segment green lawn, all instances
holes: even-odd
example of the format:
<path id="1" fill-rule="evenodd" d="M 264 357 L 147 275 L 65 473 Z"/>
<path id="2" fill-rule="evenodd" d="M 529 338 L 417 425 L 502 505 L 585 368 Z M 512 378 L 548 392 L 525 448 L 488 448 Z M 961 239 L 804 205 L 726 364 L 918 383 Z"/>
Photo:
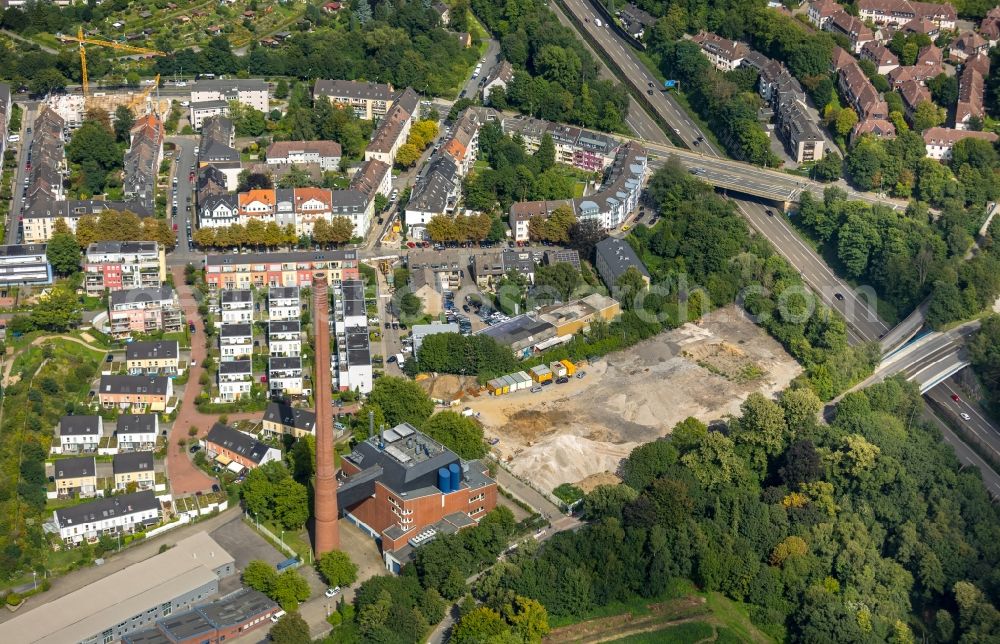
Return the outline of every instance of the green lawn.
<path id="1" fill-rule="evenodd" d="M 700 621 L 692 621 L 668 627 L 660 630 L 632 635 L 613 641 L 622 644 L 690 644 L 707 640 L 713 637 L 715 631 L 710 624 Z"/>

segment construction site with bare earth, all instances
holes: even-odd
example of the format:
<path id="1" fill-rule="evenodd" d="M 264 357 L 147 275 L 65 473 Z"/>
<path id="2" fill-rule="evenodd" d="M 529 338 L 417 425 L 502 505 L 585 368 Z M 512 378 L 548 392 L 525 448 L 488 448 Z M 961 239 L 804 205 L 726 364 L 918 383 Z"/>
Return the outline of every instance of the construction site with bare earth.
<path id="1" fill-rule="evenodd" d="M 575 484 L 586 492 L 601 484 L 619 482 L 615 474 L 621 461 L 638 445 L 668 435 L 674 425 L 690 416 L 708 423 L 737 413 L 744 399 L 755 390 L 770 395 L 786 388 L 802 369 L 784 349 L 734 306 L 712 312 L 697 324 L 690 323 L 622 351 L 580 366 L 586 376 L 542 388 L 540 392 L 523 391 L 499 397 L 481 395 L 465 403 L 481 420 L 487 439 L 499 439 L 492 452 L 516 474 L 547 493 L 563 483 Z M 440 389 L 443 383 L 425 383 L 425 388 Z"/>

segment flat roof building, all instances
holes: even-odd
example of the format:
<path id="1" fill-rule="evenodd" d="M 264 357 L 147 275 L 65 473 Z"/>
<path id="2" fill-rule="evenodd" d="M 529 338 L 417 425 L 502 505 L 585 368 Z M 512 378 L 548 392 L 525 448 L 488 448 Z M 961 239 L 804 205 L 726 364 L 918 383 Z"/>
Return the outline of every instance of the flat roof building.
<path id="1" fill-rule="evenodd" d="M 147 628 L 160 618 L 185 609 L 217 593 L 219 580 L 235 573 L 235 559 L 205 532 L 199 532 L 180 541 L 164 552 L 99 579 L 84 587 L 50 601 L 0 624 L 0 640 L 8 644 L 64 644 L 68 642 L 100 644 L 121 639 L 129 634 Z"/>

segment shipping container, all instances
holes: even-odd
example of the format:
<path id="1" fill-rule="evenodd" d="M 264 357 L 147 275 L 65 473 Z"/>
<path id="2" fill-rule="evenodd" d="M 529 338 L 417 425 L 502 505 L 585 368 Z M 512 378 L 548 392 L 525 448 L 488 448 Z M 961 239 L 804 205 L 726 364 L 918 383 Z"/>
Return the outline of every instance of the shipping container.
<path id="1" fill-rule="evenodd" d="M 552 372 L 546 365 L 539 365 L 532 368 L 530 372 L 533 381 L 540 383 L 547 382 L 552 380 Z"/>
<path id="2" fill-rule="evenodd" d="M 564 359 L 560 362 L 566 367 L 568 377 L 569 376 L 573 376 L 576 372 L 576 365 L 568 359 Z"/>
<path id="3" fill-rule="evenodd" d="M 487 389 L 490 394 L 495 395 L 502 395 L 502 382 L 498 379 L 494 379 L 487 382 Z"/>
<path id="4" fill-rule="evenodd" d="M 505 383 L 508 393 L 512 393 L 517 391 L 517 380 L 510 375 L 505 375 L 500 379 Z"/>
<path id="5" fill-rule="evenodd" d="M 529 389 L 534 384 L 531 378 L 525 371 L 521 371 L 514 374 L 513 375 L 518 382 L 518 386 L 517 388 L 519 391 Z"/>
<path id="6" fill-rule="evenodd" d="M 566 376 L 566 368 L 561 362 L 555 361 L 550 363 L 549 367 L 554 377 L 558 378 Z"/>

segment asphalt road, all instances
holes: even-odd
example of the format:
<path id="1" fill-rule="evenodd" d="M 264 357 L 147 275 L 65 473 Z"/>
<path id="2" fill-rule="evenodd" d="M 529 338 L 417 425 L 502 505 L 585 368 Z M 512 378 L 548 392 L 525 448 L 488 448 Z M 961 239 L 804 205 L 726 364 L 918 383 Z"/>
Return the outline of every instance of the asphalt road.
<path id="1" fill-rule="evenodd" d="M 478 77 L 474 78 L 470 77 L 460 92 L 459 98 L 465 97 L 475 99 L 479 91 L 481 84 L 497 64 L 499 60 L 499 53 L 500 51 L 499 42 L 493 39 L 489 39 L 487 50 L 484 55 L 480 60 L 482 63 L 482 69 Z"/>
<path id="2" fill-rule="evenodd" d="M 850 335 L 855 344 L 876 340 L 889 329 L 878 317 L 874 310 L 832 271 L 812 247 L 804 243 L 783 214 L 767 215 L 769 208 L 751 201 L 735 200 L 737 207 L 755 230 L 766 237 L 783 256 L 801 271 L 802 277 L 824 304 L 838 311 L 849 321 Z M 675 134 L 695 152 L 660 145 L 652 146 L 688 159 L 698 157 L 703 168 L 730 175 L 738 180 L 745 172 L 756 178 L 760 169 L 727 160 L 691 119 L 670 93 L 658 91 L 659 82 L 645 66 L 631 47 L 606 26 L 598 27 L 594 21 L 597 16 L 587 0 L 565 0 L 567 5 L 610 58 L 627 73 L 626 81 L 641 91 L 647 91 L 653 83 L 654 93 L 647 95 L 658 115 L 671 125 Z M 770 171 L 759 180 L 769 185 L 780 185 L 792 193 L 802 180 Z M 645 112 L 633 104 L 628 121 L 645 121 L 655 124 Z M 844 299 L 836 297 L 839 292 Z"/>
<path id="3" fill-rule="evenodd" d="M 38 102 L 27 102 L 22 104 L 22 124 L 20 133 L 21 141 L 16 144 L 17 156 L 17 163 L 12 200 L 12 206 L 7 224 L 5 243 L 9 245 L 22 242 L 20 218 L 24 204 L 22 199 L 25 194 L 26 188 L 24 183 L 27 175 L 26 163 L 27 159 L 27 152 L 33 139 L 33 126 L 37 113 Z M 27 133 L 28 127 L 32 127 L 32 134 Z"/>
<path id="4" fill-rule="evenodd" d="M 850 337 L 856 343 L 877 340 L 890 331 L 866 300 L 835 275 L 818 254 L 798 236 L 785 216 L 777 214 L 769 216 L 766 208 L 753 202 L 736 200 L 736 204 L 755 230 L 764 235 L 784 257 L 800 270 L 803 279 L 825 304 L 841 313 L 847 321 Z M 565 0 L 567 5 L 610 58 L 625 71 L 625 80 L 642 91 L 658 86 L 658 81 L 645 67 L 632 49 L 607 27 L 597 27 L 594 21 L 596 14 L 587 0 Z M 647 95 L 657 113 L 674 128 L 674 133 L 701 155 L 703 168 L 715 162 L 710 158 L 721 156 L 707 138 L 698 147 L 693 144 L 702 134 L 669 93 L 654 91 L 653 95 Z M 971 420 L 965 421 L 958 417 L 991 450 L 1000 454 L 1000 430 L 974 405 L 963 403 Z M 975 465 L 981 470 L 991 493 L 1000 496 L 1000 476 L 982 459 L 948 431 L 944 436 L 962 445 L 956 452 L 964 463 Z M 954 403 L 949 396 L 956 393 L 957 382 L 950 378 L 926 394 L 929 398 Z M 635 127 L 635 121 L 650 120 L 642 110 L 631 109 L 627 123 Z M 883 202 L 875 196 L 848 190 L 851 198 Z M 685 151 L 678 154 L 688 156 L 690 152 Z M 567 22 L 575 30 L 577 25 Z M 729 173 L 740 174 L 730 169 Z"/>
<path id="5" fill-rule="evenodd" d="M 178 181 L 176 187 L 170 186 L 168 194 L 168 213 L 176 196 L 178 210 L 177 215 L 172 217 L 172 223 L 177 224 L 177 247 L 168 257 L 168 263 L 172 265 L 185 265 L 192 262 L 197 265 L 204 256 L 191 248 L 191 234 L 196 223 L 194 184 L 189 177 L 196 167 L 196 159 L 193 151 L 197 144 L 196 139 L 190 136 L 173 136 L 166 139 L 176 145 L 174 163 L 170 183 L 171 185 L 175 176 Z M 190 228 L 185 226 L 190 223 Z"/>

